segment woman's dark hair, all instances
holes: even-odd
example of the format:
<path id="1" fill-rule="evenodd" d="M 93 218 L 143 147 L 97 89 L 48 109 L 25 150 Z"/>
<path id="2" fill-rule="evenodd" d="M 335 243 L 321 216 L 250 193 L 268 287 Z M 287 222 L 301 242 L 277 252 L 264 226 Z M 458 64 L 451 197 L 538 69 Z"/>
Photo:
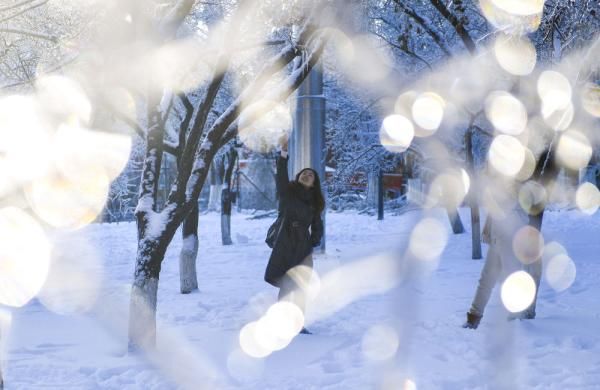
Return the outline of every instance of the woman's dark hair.
<path id="1" fill-rule="evenodd" d="M 559 172 L 559 168 L 555 162 L 554 156 L 552 152 L 551 148 L 545 148 L 540 155 L 537 161 L 534 171 L 532 175 L 532 179 L 537 181 L 541 184 L 545 186 L 551 181 L 555 179 Z"/>
<path id="2" fill-rule="evenodd" d="M 299 182 L 299 178 L 303 171 L 309 170 L 313 172 L 314 176 L 314 182 L 312 187 L 310 191 L 312 195 L 312 199 L 311 203 L 320 214 L 323 211 L 325 206 L 325 200 L 322 192 L 320 179 L 318 173 L 314 169 L 310 168 L 304 168 L 297 174 L 294 182 L 292 183 L 296 186 L 303 186 Z"/>

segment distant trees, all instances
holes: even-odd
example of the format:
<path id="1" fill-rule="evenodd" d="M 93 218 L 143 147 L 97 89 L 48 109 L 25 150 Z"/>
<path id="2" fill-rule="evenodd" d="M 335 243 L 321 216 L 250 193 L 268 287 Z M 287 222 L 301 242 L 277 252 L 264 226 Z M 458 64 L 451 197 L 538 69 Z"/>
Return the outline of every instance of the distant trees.
<path id="1" fill-rule="evenodd" d="M 404 1 L 366 1 L 358 2 L 363 6 L 358 30 L 349 35 L 355 44 L 366 33 L 375 38 L 373 46 L 379 45 L 387 53 L 389 74 L 385 86 L 375 80 L 371 85 L 361 84 L 360 76 L 344 67 L 345 58 L 339 47 L 349 46 L 344 39 L 333 39 L 338 46 L 325 54 L 327 109 L 328 160 L 334 166 L 332 192 L 334 204 L 358 169 L 364 173 L 362 179 L 365 184 L 370 172 L 402 163 L 400 156 L 381 147 L 378 131 L 385 116 L 393 113 L 411 116 L 410 108 L 417 95 L 428 90 L 443 92 L 447 103 L 442 128 L 432 136 L 414 139 L 403 155 L 412 154 L 406 161 L 416 158 L 416 171 L 438 171 L 456 165 L 455 157 L 459 158 L 471 177 L 470 193 L 466 199 L 472 210 L 473 242 L 473 258 L 480 258 L 477 172 L 482 169 L 495 130 L 484 112 L 485 97 L 493 89 L 507 89 L 518 94 L 519 86 L 518 79 L 484 63 L 493 55 L 493 43 L 499 38 L 526 35 L 534 45 L 539 66 L 544 67 L 559 63 L 572 53 L 590 44 L 600 29 L 597 2 L 580 0 L 570 2 L 546 1 L 542 11 L 535 16 L 509 19 L 508 13 L 497 8 L 494 1 L 461 0 L 448 3 L 436 0 Z M 594 48 L 587 48 L 586 61 L 573 65 L 582 68 L 575 80 L 581 86 L 598 67 L 597 61 L 589 60 Z M 439 165 L 441 149 L 453 162 Z M 396 101 L 397 96 L 408 91 L 405 102 Z M 435 163 L 425 169 L 419 169 L 419 165 Z M 460 225 L 456 224 L 455 231 L 461 231 Z M 483 85 L 477 80 L 488 79 Z M 450 207 L 450 214 L 456 216 Z"/>

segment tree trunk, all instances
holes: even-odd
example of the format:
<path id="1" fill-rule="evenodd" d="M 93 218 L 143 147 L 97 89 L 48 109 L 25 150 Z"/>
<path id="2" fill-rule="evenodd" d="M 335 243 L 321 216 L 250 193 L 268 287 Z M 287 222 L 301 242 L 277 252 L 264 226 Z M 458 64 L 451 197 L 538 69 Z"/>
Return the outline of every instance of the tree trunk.
<path id="1" fill-rule="evenodd" d="M 155 347 L 156 337 L 156 321 L 157 293 L 160 269 L 168 244 L 171 240 L 174 232 L 168 231 L 157 233 L 148 231 L 149 221 L 146 215 L 138 216 L 138 246 L 134 278 L 130 300 L 129 337 L 129 350 L 147 349 Z"/>
<path id="2" fill-rule="evenodd" d="M 134 276 L 130 300 L 129 323 L 129 350 L 147 349 L 155 347 L 156 331 L 156 311 L 158 280 L 162 261 L 167 247 L 173 236 L 162 221 L 153 221 L 153 217 L 158 217 L 157 202 L 163 152 L 163 143 L 164 129 L 160 124 L 161 109 L 156 96 L 149 93 L 148 114 L 148 122 L 151 126 L 148 131 L 147 136 L 146 153 L 140 186 L 138 205 L 138 209 L 136 213 L 137 237 L 138 243 Z M 160 224 L 163 230 L 157 230 Z"/>
<path id="3" fill-rule="evenodd" d="M 222 245 L 232 245 L 231 232 L 231 195 L 229 188 L 225 188 L 222 192 L 222 202 L 221 217 L 221 221 Z"/>
<path id="4" fill-rule="evenodd" d="M 221 184 L 213 184 L 215 185 L 210 185 L 209 192 L 208 211 L 213 211 L 218 212 L 219 210 L 219 205 L 221 197 L 221 193 L 223 190 L 223 185 Z"/>
<path id="5" fill-rule="evenodd" d="M 384 198 L 383 177 L 383 172 L 380 168 L 377 178 L 378 178 L 377 183 L 377 191 L 378 195 L 377 200 L 378 216 L 378 220 L 383 220 L 384 218 Z"/>
<path id="6" fill-rule="evenodd" d="M 470 195 L 471 222 L 472 228 L 472 259 L 482 259 L 481 237 L 481 233 L 479 208 L 477 200 L 475 194 Z"/>
<path id="7" fill-rule="evenodd" d="M 480 219 L 476 188 L 475 183 L 475 176 L 474 161 L 472 143 L 472 138 L 473 132 L 472 127 L 469 127 L 465 135 L 465 145 L 467 168 L 471 175 L 471 184 L 467 198 L 469 203 L 471 214 L 472 242 L 472 259 L 481 259 L 482 257 L 481 239 L 480 234 L 481 230 L 480 225 Z"/>
<path id="8" fill-rule="evenodd" d="M 137 277 L 132 287 L 130 303 L 129 340 L 129 351 L 135 351 L 141 348 L 142 349 L 154 348 L 156 341 L 156 308 L 157 300 L 158 278 L 150 277 Z"/>
<path id="9" fill-rule="evenodd" d="M 465 230 L 459 214 L 458 209 L 452 208 L 446 208 L 450 223 L 452 227 L 452 230 L 454 234 L 459 234 L 464 233 Z"/>
<path id="10" fill-rule="evenodd" d="M 218 211 L 221 198 L 221 193 L 223 186 L 223 169 L 221 159 L 217 158 L 212 163 L 210 169 L 210 188 L 208 206 L 208 211 Z"/>
<path id="11" fill-rule="evenodd" d="M 378 199 L 378 177 L 377 172 L 373 171 L 369 171 L 367 175 L 367 207 L 376 207 Z"/>
<path id="12" fill-rule="evenodd" d="M 232 245 L 231 234 L 231 220 L 232 198 L 232 194 L 231 190 L 232 184 L 232 176 L 237 157 L 237 153 L 234 147 L 230 147 L 227 153 L 224 157 L 225 164 L 224 185 L 224 189 L 222 190 L 221 201 L 221 222 L 222 244 L 225 245 Z"/>
<path id="13" fill-rule="evenodd" d="M 196 266 L 196 261 L 198 250 L 198 207 L 197 202 L 190 212 L 186 217 L 183 223 L 182 230 L 183 243 L 179 259 L 180 279 L 180 290 L 182 294 L 187 294 L 198 289 Z"/>

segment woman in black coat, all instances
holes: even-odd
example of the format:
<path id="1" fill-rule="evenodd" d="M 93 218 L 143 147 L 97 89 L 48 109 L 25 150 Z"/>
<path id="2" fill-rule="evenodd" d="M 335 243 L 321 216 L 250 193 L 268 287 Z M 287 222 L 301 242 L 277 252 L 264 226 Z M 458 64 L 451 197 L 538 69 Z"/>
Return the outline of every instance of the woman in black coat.
<path id="1" fill-rule="evenodd" d="M 313 265 L 312 254 L 313 248 L 319 246 L 323 233 L 323 226 L 321 214 L 324 208 L 324 200 L 318 175 L 312 168 L 305 168 L 298 173 L 294 181 L 289 181 L 287 165 L 288 161 L 287 145 L 283 144 L 281 154 L 277 159 L 276 184 L 279 201 L 278 215 L 283 218 L 282 225 L 273 245 L 273 249 L 265 273 L 265 281 L 276 287 L 280 288 L 279 295 L 280 300 L 289 300 L 297 304 L 304 311 L 305 299 L 305 290 L 310 279 Z"/>

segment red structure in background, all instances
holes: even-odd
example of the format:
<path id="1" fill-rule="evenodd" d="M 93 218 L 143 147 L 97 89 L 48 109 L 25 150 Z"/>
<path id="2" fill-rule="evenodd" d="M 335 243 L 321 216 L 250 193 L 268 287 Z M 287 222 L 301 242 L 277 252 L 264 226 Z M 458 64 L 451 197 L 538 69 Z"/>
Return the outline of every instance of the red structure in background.
<path id="1" fill-rule="evenodd" d="M 383 187 L 384 193 L 387 198 L 394 199 L 405 193 L 406 189 L 403 186 L 405 181 L 403 173 L 383 173 Z M 367 191 L 368 181 L 365 172 L 356 172 L 350 179 L 348 183 L 346 183 L 346 188 L 349 190 L 365 192 Z M 335 171 L 331 169 L 326 169 L 326 177 L 329 182 L 333 179 Z"/>
<path id="2" fill-rule="evenodd" d="M 403 194 L 405 191 L 402 186 L 404 181 L 402 173 L 383 173 L 383 189 L 385 194 L 390 198 L 396 198 Z"/>

